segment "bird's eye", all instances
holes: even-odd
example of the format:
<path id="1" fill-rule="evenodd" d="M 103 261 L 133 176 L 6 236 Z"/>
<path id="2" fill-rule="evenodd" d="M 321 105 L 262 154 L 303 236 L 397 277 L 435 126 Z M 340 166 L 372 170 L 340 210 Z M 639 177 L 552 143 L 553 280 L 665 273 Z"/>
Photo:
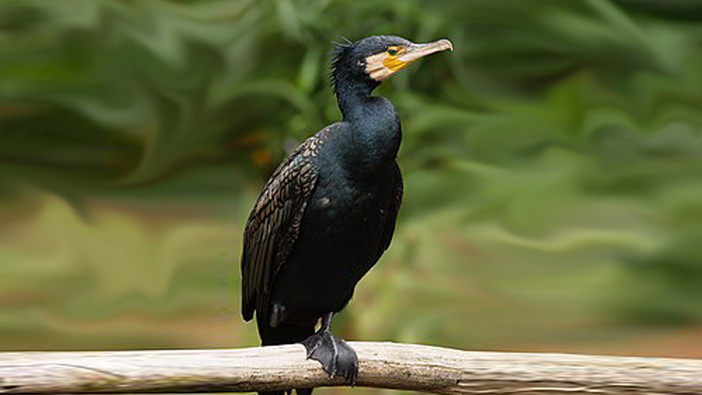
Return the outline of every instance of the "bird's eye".
<path id="1" fill-rule="evenodd" d="M 389 48 L 387 51 L 387 52 L 390 56 L 394 56 L 397 55 L 398 51 L 397 48 Z"/>

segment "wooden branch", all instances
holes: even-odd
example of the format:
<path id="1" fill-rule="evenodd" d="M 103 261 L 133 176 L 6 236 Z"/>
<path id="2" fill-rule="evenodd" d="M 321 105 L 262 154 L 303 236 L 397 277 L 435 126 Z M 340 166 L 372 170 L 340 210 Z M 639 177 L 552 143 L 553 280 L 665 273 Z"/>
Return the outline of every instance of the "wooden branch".
<path id="1" fill-rule="evenodd" d="M 515 395 L 567 395 L 702 394 L 702 360 L 520 353 L 470 352 L 420 345 L 364 342 L 350 342 L 358 353 L 360 364 L 358 386 L 403 389 L 446 394 Z M 299 344 L 272 347 L 220 350 L 128 351 L 112 352 L 46 352 L 0 353 L 0 393 L 32 393 L 37 394 L 82 393 L 206 392 L 236 392 L 343 385 L 341 378 L 330 379 L 316 361 L 306 360 L 304 348 Z"/>

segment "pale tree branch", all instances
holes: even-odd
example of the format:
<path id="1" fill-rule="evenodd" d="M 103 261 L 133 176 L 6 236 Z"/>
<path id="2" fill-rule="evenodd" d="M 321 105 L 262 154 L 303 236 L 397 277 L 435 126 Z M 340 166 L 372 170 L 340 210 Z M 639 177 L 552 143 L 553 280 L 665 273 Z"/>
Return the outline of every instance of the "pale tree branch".
<path id="1" fill-rule="evenodd" d="M 567 395 L 702 394 L 702 360 L 525 353 L 470 352 L 421 345 L 367 342 L 350 342 L 351 346 L 357 351 L 360 363 L 358 386 L 413 390 L 443 394 L 510 395 Z M 306 360 L 304 349 L 300 344 L 260 348 L 199 350 L 92 352 L 36 352 L 0 353 L 0 393 L 32 393 L 37 394 L 82 393 L 235 392 L 344 385 L 341 379 L 330 379 L 316 361 Z"/>

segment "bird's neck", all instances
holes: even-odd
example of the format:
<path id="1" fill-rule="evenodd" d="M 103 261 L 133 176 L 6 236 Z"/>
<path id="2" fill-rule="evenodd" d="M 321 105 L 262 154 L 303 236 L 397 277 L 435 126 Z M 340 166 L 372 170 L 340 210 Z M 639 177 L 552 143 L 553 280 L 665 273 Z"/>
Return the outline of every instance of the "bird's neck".
<path id="1" fill-rule="evenodd" d="M 401 138 L 401 131 L 400 122 L 394 107 L 390 101 L 383 97 L 371 95 L 374 86 L 363 84 L 351 84 L 340 89 L 337 85 L 337 95 L 344 122 L 350 124 L 350 132 L 346 139 L 344 151 L 347 162 L 352 166 L 354 172 L 363 173 L 372 173 L 392 164 L 398 152 Z"/>
<path id="2" fill-rule="evenodd" d="M 335 77 L 335 92 L 344 121 L 351 121 L 362 116 L 363 110 L 377 84 L 370 81 L 359 81 L 349 80 L 343 77 Z"/>

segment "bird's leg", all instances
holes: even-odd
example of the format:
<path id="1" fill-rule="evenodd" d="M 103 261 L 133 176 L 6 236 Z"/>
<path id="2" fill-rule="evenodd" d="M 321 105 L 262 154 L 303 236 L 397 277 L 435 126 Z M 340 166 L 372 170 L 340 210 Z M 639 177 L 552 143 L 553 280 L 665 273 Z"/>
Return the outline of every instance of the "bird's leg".
<path id="1" fill-rule="evenodd" d="M 354 350 L 342 339 L 334 337 L 331 333 L 331 321 L 333 313 L 326 313 L 322 318 L 322 325 L 319 331 L 306 339 L 302 343 L 305 347 L 307 351 L 307 358 L 316 360 L 320 362 L 324 370 L 332 377 L 339 376 L 343 376 L 348 384 L 355 385 L 358 372 L 358 363 L 357 356 Z"/>

